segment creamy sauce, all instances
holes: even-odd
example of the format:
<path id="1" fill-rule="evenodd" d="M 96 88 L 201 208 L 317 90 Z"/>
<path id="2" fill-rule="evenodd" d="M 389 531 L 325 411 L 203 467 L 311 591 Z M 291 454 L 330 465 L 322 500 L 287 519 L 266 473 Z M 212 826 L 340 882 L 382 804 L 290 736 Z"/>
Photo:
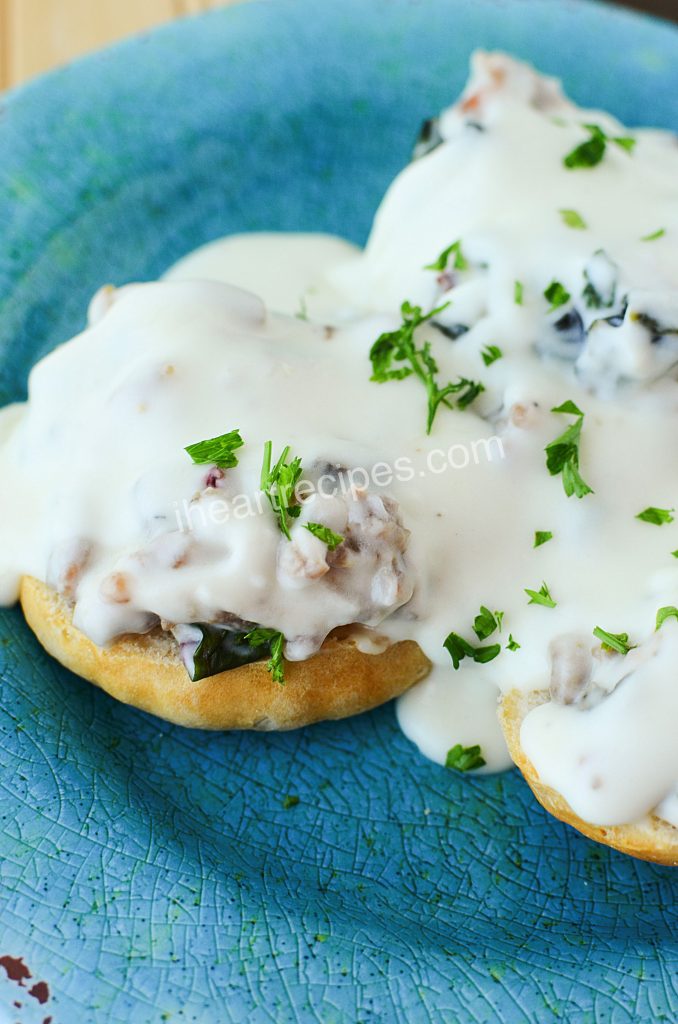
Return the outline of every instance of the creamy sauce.
<path id="1" fill-rule="evenodd" d="M 663 643 L 649 643 L 626 656 L 625 671 L 629 673 L 612 692 L 591 709 L 582 711 L 571 705 L 544 704 L 532 711 L 524 721 L 521 736 L 524 751 L 538 766 L 542 780 L 560 792 L 580 816 L 601 825 L 620 825 L 643 818 L 649 808 L 654 807 L 666 797 L 666 779 L 675 772 L 676 744 L 675 724 L 678 720 L 678 686 L 675 681 L 678 661 L 678 621 L 665 624 L 666 636 Z M 648 758 L 652 769 L 646 772 L 643 763 Z"/>
<path id="2" fill-rule="evenodd" d="M 352 317 L 354 304 L 345 294 L 334 289 L 328 277 L 337 266 L 344 267 L 361 252 L 345 240 L 322 234 L 288 234 L 254 233 L 216 240 L 187 255 L 167 271 L 164 280 L 207 280 L 227 283 L 260 295 L 268 307 L 275 312 L 323 323 L 336 323 Z"/>
<path id="3" fill-rule="evenodd" d="M 486 765 L 477 771 L 482 774 L 508 769 L 512 764 L 497 716 L 498 687 L 496 681 L 485 675 L 479 665 L 476 673 L 463 673 L 458 680 L 450 678 L 450 665 L 435 665 L 428 677 L 400 697 L 397 702 L 398 722 L 405 733 L 426 757 L 440 764 L 445 764 L 447 754 L 452 745 L 461 744 L 464 748 L 480 746 Z"/>
<path id="4" fill-rule="evenodd" d="M 653 525 L 634 518 L 649 505 L 668 510 L 677 505 L 678 336 L 656 330 L 678 327 L 678 147 L 671 135 L 636 131 L 633 153 L 611 140 L 598 166 L 567 170 L 562 157 L 589 137 L 582 124 L 596 123 L 610 139 L 630 134 L 606 114 L 573 108 L 551 82 L 502 57 L 479 57 L 467 95 L 438 121 L 443 144 L 405 169 L 387 193 L 364 255 L 327 236 L 245 236 L 215 243 L 182 260 L 162 282 L 101 293 L 91 307 L 92 327 L 39 363 L 30 376 L 29 403 L 0 415 L 0 471 L 7 482 L 0 497 L 0 587 L 5 603 L 14 600 L 22 573 L 44 578 L 74 600 L 74 622 L 98 643 L 155 625 L 218 621 L 225 613 L 284 632 L 287 658 L 307 658 L 337 624 L 362 623 L 393 640 L 415 638 L 435 665 L 430 677 L 399 699 L 399 724 L 426 755 L 443 764 L 451 746 L 480 744 L 490 771 L 506 766 L 507 756 L 495 717 L 501 689 L 544 690 L 556 676 L 574 691 L 529 713 L 522 728 L 523 746 L 538 770 L 584 818 L 604 824 L 639 820 L 654 808 L 677 826 L 678 745 L 675 741 L 677 622 L 654 632 L 655 611 L 678 597 L 678 524 Z M 456 340 L 427 323 L 416 336 L 432 343 L 441 383 L 462 376 L 483 382 L 486 390 L 464 411 L 442 407 L 427 438 L 425 389 L 414 377 L 381 384 L 370 381 L 369 348 L 382 331 L 396 330 L 405 298 L 424 307 L 452 303 L 435 318 Z M 263 444 L 272 439 L 274 459 L 288 443 L 314 489 L 286 541 L 258 490 Z M 570 498 L 546 468 L 544 449 L 574 418 L 548 411 L 568 399 L 584 412 L 579 468 L 594 493 Z M 209 466 L 193 466 L 183 447 L 238 427 L 244 437 L 238 464 L 210 487 Z M 484 665 L 465 658 L 456 672 L 442 643 L 451 630 L 475 646 L 501 642 L 501 654 Z M 352 540 L 350 556 L 340 563 L 303 527 L 319 521 Z M 595 626 L 628 636 L 639 647 L 625 656 L 603 651 L 591 632 Z M 504 612 L 501 631 L 480 642 L 471 629 L 481 605 Z M 458 239 L 463 260 L 439 273 L 421 268 Z M 349 470 L 367 472 L 328 497 L 316 490 L 329 464 L 335 484 Z M 530 604 L 524 588 L 538 589 L 545 580 L 556 607 Z M 543 292 L 555 280 L 571 298 L 552 312 Z M 587 227 L 568 227 L 560 210 L 576 211 Z M 496 344 L 503 356 L 485 367 L 482 350 Z M 534 549 L 537 530 L 553 532 L 553 539 Z M 599 309 L 585 301 L 588 282 Z"/>

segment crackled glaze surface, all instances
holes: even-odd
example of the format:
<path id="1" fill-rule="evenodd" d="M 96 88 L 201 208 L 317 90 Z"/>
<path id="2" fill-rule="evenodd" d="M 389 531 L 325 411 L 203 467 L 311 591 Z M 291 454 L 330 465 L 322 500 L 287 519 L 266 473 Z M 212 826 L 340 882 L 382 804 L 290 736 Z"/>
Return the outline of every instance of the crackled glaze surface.
<path id="1" fill-rule="evenodd" d="M 21 1020 L 213 1021 L 216 1003 L 223 1021 L 494 1020 L 592 1019 L 619 1022 L 673 1017 L 677 1008 L 675 882 L 669 870 L 641 864 L 594 846 L 545 816 L 517 777 L 464 780 L 413 756 L 388 707 L 356 720 L 279 736 L 208 736 L 178 730 L 116 704 L 63 671 L 37 648 L 17 609 L 0 614 L 1 916 L 0 969 L 0 1020 L 21 1000 Z M 588 4 L 542 0 L 453 4 L 447 0 L 328 3 L 321 8 L 299 0 L 237 9 L 166 30 L 51 77 L 10 98 L 0 125 L 0 403 L 22 397 L 27 371 L 38 356 L 80 327 L 88 298 L 102 280 L 151 279 L 188 249 L 227 232 L 257 229 L 326 230 L 363 243 L 374 209 L 387 183 L 406 160 L 421 117 L 438 109 L 462 85 L 470 50 L 477 46 L 506 48 L 563 78 L 577 102 L 610 108 L 622 121 L 678 127 L 677 33 Z M 31 974 L 21 987 L 6 972 L 20 958 Z M 40 980 L 47 985 L 47 1003 L 27 993 Z"/>

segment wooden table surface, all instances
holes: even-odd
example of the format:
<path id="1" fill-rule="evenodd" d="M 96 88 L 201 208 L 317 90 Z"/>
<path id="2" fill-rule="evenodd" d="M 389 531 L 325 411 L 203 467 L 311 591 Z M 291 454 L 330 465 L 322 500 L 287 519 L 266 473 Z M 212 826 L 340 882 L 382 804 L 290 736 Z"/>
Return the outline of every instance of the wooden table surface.
<path id="1" fill-rule="evenodd" d="M 0 89 L 16 84 L 37 73 L 64 63 L 78 55 L 135 32 L 141 31 L 176 17 L 227 4 L 235 0 L 0 0 Z M 619 0 L 624 4 L 678 19 L 678 0 Z"/>
<path id="2" fill-rule="evenodd" d="M 33 75 L 66 62 L 81 54 L 133 33 L 141 31 L 174 18 L 224 5 L 235 0 L 0 0 L 0 89 L 16 84 Z"/>

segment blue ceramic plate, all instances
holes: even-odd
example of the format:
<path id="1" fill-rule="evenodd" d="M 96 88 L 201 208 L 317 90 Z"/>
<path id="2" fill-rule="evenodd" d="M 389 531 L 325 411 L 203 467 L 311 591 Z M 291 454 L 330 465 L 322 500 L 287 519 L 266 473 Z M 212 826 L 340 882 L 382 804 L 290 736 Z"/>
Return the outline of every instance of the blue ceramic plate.
<path id="1" fill-rule="evenodd" d="M 60 668 L 38 648 L 17 609 L 1 613 L 0 1021 L 107 1022 L 447 1022 L 638 1021 L 675 1020 L 678 1009 L 676 875 L 590 843 L 543 813 L 517 774 L 468 781 L 423 760 L 397 730 L 392 706 L 356 719 L 282 735 L 208 735 L 182 730 L 120 705 Z M 0 124 L 0 402 L 23 397 L 28 369 L 37 357 L 81 327 L 88 298 L 102 282 L 152 278 L 188 249 L 226 232 L 268 228 L 337 231 L 361 243 L 387 182 L 406 161 L 421 119 L 446 104 L 463 84 L 469 53 L 476 46 L 505 48 L 562 77 L 577 102 L 608 107 L 624 120 L 678 128 L 678 32 L 664 24 L 575 0 L 323 0 L 279 1 L 235 8 L 173 26 L 52 74 L 7 98 Z"/>

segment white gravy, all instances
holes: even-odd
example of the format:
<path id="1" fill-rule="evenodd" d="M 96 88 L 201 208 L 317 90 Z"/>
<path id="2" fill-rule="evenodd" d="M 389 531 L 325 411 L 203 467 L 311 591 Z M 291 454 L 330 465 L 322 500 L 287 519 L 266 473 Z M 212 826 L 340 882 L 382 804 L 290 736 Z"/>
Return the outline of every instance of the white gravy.
<path id="1" fill-rule="evenodd" d="M 465 97 L 439 119 L 443 144 L 405 169 L 388 191 L 364 254 L 328 236 L 252 235 L 217 241 L 180 261 L 161 282 L 101 293 L 91 309 L 95 324 L 34 367 L 27 404 L 0 414 L 0 596 L 10 604 L 26 572 L 58 586 L 74 600 L 74 623 L 98 643 L 156 623 L 214 622 L 225 612 L 284 632 L 289 659 L 307 658 L 336 625 L 358 622 L 394 640 L 414 638 L 435 665 L 430 676 L 399 699 L 398 722 L 425 755 L 442 764 L 453 745 L 480 745 L 489 771 L 509 764 L 495 714 L 499 691 L 548 689 L 552 671 L 573 685 L 574 703 L 550 700 L 526 716 L 522 744 L 544 780 L 561 791 L 577 814 L 602 825 L 637 821 L 655 809 L 678 827 L 676 718 L 678 621 L 654 630 L 656 612 L 678 598 L 678 521 L 656 525 L 635 518 L 643 509 L 677 507 L 678 339 L 669 331 L 653 343 L 648 318 L 671 330 L 678 326 L 678 145 L 668 133 L 626 130 L 604 113 L 578 110 L 561 97 L 554 83 L 501 56 L 479 56 Z M 483 382 L 485 391 L 465 411 L 440 407 L 427 437 L 425 391 L 416 378 L 372 383 L 369 349 L 381 332 L 396 330 L 404 299 L 428 308 L 451 301 L 436 319 L 448 328 L 467 327 L 454 341 L 428 323 L 417 330 L 417 344 L 431 340 L 442 384 L 462 376 Z M 314 484 L 325 463 L 368 471 L 368 495 L 308 498 L 286 541 L 266 501 L 256 508 L 263 444 L 271 439 L 275 459 L 288 443 Z M 581 474 L 595 493 L 566 497 L 561 475 L 549 475 L 544 448 L 576 419 L 549 411 L 569 399 L 584 412 L 579 453 Z M 238 427 L 246 443 L 216 488 L 205 488 L 208 466 L 193 466 L 183 447 Z M 597 166 L 568 169 L 562 158 L 590 136 L 582 124 L 596 124 L 609 139 L 634 137 L 634 150 L 609 140 Z M 356 537 L 356 551 L 342 568 L 328 567 L 327 547 L 303 527 L 312 520 Z M 501 643 L 501 654 L 482 665 L 466 657 L 455 672 L 443 641 L 452 630 L 475 647 Z M 500 630 L 480 642 L 471 629 L 481 606 L 504 613 Z M 630 654 L 604 651 L 593 627 L 629 635 Z M 444 273 L 421 269 L 458 239 L 461 268 L 452 253 Z M 554 280 L 572 297 L 551 313 L 544 292 Z M 525 588 L 538 591 L 544 581 L 556 607 L 530 603 Z M 573 646 L 587 662 L 585 686 L 574 685 Z M 585 304 L 586 275 L 593 281 L 601 310 Z M 481 355 L 488 345 L 498 346 L 502 356 L 486 367 Z M 573 211 L 586 226 L 568 226 L 561 210 Z M 550 531 L 553 539 L 534 548 L 535 531 Z M 569 330 L 554 325 L 569 312 Z"/>

